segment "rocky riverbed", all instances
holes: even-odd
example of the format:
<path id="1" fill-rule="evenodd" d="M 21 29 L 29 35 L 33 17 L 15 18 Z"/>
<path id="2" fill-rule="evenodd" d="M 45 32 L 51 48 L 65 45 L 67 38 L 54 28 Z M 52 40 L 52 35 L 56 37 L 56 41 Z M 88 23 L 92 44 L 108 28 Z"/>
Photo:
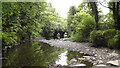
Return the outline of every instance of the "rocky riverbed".
<path id="1" fill-rule="evenodd" d="M 67 38 L 64 38 L 60 39 L 54 39 L 48 40 L 42 39 L 38 40 L 41 41 L 45 43 L 50 44 L 52 46 L 56 46 L 61 48 L 68 49 L 73 51 L 77 51 L 81 53 L 87 54 L 90 56 L 84 56 L 81 58 L 78 59 L 82 60 L 86 60 L 93 63 L 94 66 L 109 66 L 120 67 L 120 51 L 118 50 L 111 49 L 103 47 L 99 48 L 91 47 L 92 44 L 90 43 L 86 43 L 74 42 L 70 40 Z"/>

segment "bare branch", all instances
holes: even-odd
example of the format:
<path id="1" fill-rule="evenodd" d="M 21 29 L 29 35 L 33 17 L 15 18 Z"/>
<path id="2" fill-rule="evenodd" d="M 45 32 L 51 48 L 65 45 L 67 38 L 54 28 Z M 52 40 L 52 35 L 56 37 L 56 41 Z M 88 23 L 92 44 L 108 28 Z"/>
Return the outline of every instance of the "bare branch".
<path id="1" fill-rule="evenodd" d="M 114 9 L 110 7 L 108 7 L 104 5 L 100 2 L 97 2 L 100 4 L 104 7 L 108 8 L 112 10 Z"/>

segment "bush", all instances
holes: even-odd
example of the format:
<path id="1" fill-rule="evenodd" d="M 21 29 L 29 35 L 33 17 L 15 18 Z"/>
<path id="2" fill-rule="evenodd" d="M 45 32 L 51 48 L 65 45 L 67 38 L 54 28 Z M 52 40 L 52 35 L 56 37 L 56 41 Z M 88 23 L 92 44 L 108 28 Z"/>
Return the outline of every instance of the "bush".
<path id="1" fill-rule="evenodd" d="M 114 29 L 109 29 L 104 31 L 103 30 L 103 35 L 106 39 L 107 40 L 114 37 L 117 33 L 118 32 Z"/>
<path id="2" fill-rule="evenodd" d="M 102 46 L 106 46 L 106 41 L 103 35 L 103 33 L 104 32 L 95 30 L 91 32 L 90 35 L 90 39 L 93 44 L 93 46 L 98 47 Z"/>
<path id="3" fill-rule="evenodd" d="M 74 33 L 76 34 L 72 33 L 71 35 L 71 39 L 78 42 L 82 41 L 81 39 L 81 35 L 80 37 L 79 33 Z"/>
<path id="4" fill-rule="evenodd" d="M 118 35 L 116 35 L 112 38 L 108 40 L 108 47 L 113 48 L 120 48 L 120 34 Z"/>
<path id="5" fill-rule="evenodd" d="M 120 48 L 120 31 L 119 30 L 111 29 L 107 29 L 109 30 L 99 31 L 95 30 L 90 33 L 90 39 L 94 46 L 98 47 L 102 46 L 106 46 L 106 45 L 111 48 Z"/>

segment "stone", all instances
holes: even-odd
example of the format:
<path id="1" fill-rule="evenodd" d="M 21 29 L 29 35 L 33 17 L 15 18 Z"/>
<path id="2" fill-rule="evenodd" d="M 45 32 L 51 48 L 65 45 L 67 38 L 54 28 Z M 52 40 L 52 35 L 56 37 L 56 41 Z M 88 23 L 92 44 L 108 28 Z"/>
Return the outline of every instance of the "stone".
<path id="1" fill-rule="evenodd" d="M 113 57 L 118 56 L 120 55 L 114 52 L 116 51 L 111 52 L 113 53 L 108 53 L 108 56 L 112 58 Z"/>
<path id="2" fill-rule="evenodd" d="M 97 57 L 99 55 L 95 54 L 94 56 Z"/>
<path id="3" fill-rule="evenodd" d="M 98 65 L 94 65 L 97 66 L 106 66 L 108 65 L 100 64 Z"/>
<path id="4" fill-rule="evenodd" d="M 75 59 L 72 59 L 68 62 L 71 64 L 75 62 L 76 62 L 78 61 L 74 58 Z"/>
<path id="5" fill-rule="evenodd" d="M 88 51 L 90 51 L 90 49 L 85 49 Z"/>
<path id="6" fill-rule="evenodd" d="M 75 65 L 70 65 L 73 66 L 87 66 L 84 64 L 77 64 Z"/>
<path id="7" fill-rule="evenodd" d="M 85 58 L 77 58 L 80 60 L 85 60 Z"/>
<path id="8" fill-rule="evenodd" d="M 120 66 L 120 60 L 114 60 L 112 61 L 108 61 L 107 64 L 111 64 L 116 66 Z"/>
<path id="9" fill-rule="evenodd" d="M 83 58 L 87 58 L 85 59 L 89 60 L 91 59 L 91 56 L 83 56 Z"/>
<path id="10" fill-rule="evenodd" d="M 98 60 L 99 65 L 100 64 L 104 62 L 102 60 Z"/>
<path id="11" fill-rule="evenodd" d="M 94 57 L 92 57 L 92 60 L 96 60 L 96 58 Z"/>

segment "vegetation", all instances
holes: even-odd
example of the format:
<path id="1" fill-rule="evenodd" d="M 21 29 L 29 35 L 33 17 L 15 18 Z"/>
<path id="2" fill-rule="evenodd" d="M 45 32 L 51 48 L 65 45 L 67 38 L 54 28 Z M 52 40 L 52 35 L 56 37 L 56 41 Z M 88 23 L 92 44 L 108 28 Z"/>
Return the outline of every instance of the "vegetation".
<path id="1" fill-rule="evenodd" d="M 120 43 L 119 44 L 120 40 L 120 31 L 119 30 L 111 29 L 107 29 L 109 30 L 100 31 L 102 30 L 97 31 L 97 30 L 92 31 L 90 35 L 91 41 L 92 43 L 93 41 L 93 45 L 97 47 L 103 46 L 107 46 L 111 48 L 119 48 L 120 46 L 119 47 Z"/>
<path id="2" fill-rule="evenodd" d="M 72 32 L 71 39 L 75 40 L 76 41 L 89 41 L 89 35 L 91 31 L 95 28 L 95 22 L 92 16 L 88 14 L 87 14 L 84 12 L 79 12 L 77 13 L 76 13 L 74 17 L 73 22 L 71 25 L 72 27 L 74 25 L 73 29 L 74 28 Z"/>
<path id="3" fill-rule="evenodd" d="M 68 29 L 69 27 L 68 32 L 70 34 L 70 38 L 75 41 L 84 42 L 88 41 L 93 43 L 93 46 L 97 47 L 106 46 L 112 48 L 120 48 L 120 41 L 119 43 L 120 39 L 119 37 L 120 33 L 119 35 L 120 29 L 119 30 L 120 26 L 120 22 L 119 24 L 120 20 L 117 18 L 120 18 L 120 12 L 119 12 L 120 10 L 118 6 L 119 6 L 119 2 L 112 2 L 108 3 L 109 6 L 108 7 L 103 5 L 99 2 L 83 2 L 85 3 L 81 3 L 78 7 L 74 7 L 74 6 L 70 8 L 68 15 Z M 105 15 L 101 14 L 103 13 L 99 7 L 98 9 L 98 3 L 104 7 L 109 8 L 110 10 L 110 12 Z"/>
<path id="4" fill-rule="evenodd" d="M 55 11 L 55 10 L 51 5 L 46 3 L 47 2 L 2 2 L 3 7 L 1 8 L 3 9 L 2 12 L 3 16 L 2 14 L 2 27 L 3 25 L 2 32 L 3 30 L 2 35 L 2 40 L 3 48 L 5 48 L 5 46 L 13 46 L 22 41 L 25 40 L 33 39 L 33 38 L 42 36 L 46 38 L 53 36 L 55 38 L 57 38 L 57 34 L 59 33 L 62 35 L 59 37 L 63 37 L 64 34 L 67 26 L 66 21 L 66 19 L 59 17 Z M 39 10 L 36 10 L 37 9 Z"/>
<path id="5" fill-rule="evenodd" d="M 75 41 L 82 42 L 92 42 L 94 46 L 98 47 L 101 46 L 107 46 L 113 48 L 118 48 L 120 44 L 120 2 L 109 2 L 108 4 L 109 6 L 107 7 L 98 2 L 88 2 L 81 3 L 78 7 L 72 6 L 69 11 L 68 13 L 68 17 L 67 19 L 61 18 L 52 6 L 52 5 L 45 2 L 2 2 L 2 40 L 3 48 L 16 45 L 17 44 L 23 41 L 33 39 L 37 37 L 45 37 L 46 39 L 51 38 L 57 39 L 60 38 L 64 38 L 64 34 L 67 33 L 68 37 L 69 38 Z M 110 9 L 110 11 L 108 14 L 104 15 L 101 13 L 103 13 L 99 7 L 98 9 L 98 3 L 103 6 Z M 0 22 L 1 24 L 1 20 Z"/>

